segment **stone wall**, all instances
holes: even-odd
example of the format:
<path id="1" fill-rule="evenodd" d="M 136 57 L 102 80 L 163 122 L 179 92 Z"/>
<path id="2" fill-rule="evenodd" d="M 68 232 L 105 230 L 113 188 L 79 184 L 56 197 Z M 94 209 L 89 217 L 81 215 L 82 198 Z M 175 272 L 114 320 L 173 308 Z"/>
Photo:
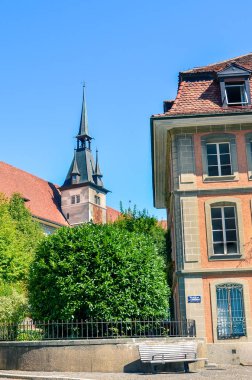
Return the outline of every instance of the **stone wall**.
<path id="1" fill-rule="evenodd" d="M 150 366 L 147 364 L 142 364 L 140 360 L 138 348 L 139 344 L 150 344 L 174 343 L 184 341 L 187 339 L 177 338 L 176 339 L 168 338 L 138 339 L 126 339 L 100 340 L 51 341 L 25 342 L 0 342 L 0 370 L 46 371 L 100 372 L 150 372 Z M 198 346 L 198 356 L 205 356 L 205 346 L 202 340 L 197 340 Z M 184 369 L 181 363 L 171 364 L 171 370 Z M 196 366 L 203 366 L 205 362 L 200 362 L 195 364 L 191 364 L 192 368 Z"/>

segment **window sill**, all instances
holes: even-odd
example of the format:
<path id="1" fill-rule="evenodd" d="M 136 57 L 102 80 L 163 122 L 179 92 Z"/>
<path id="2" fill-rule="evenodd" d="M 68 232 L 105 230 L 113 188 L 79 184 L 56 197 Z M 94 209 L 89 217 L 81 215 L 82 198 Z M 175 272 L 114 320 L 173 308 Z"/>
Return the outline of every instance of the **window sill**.
<path id="1" fill-rule="evenodd" d="M 225 261 L 238 260 L 243 258 L 243 257 L 241 253 L 237 254 L 234 254 L 212 255 L 209 257 L 209 261 L 216 261 L 227 260 Z"/>
<path id="2" fill-rule="evenodd" d="M 203 178 L 203 182 L 217 182 L 234 181 L 238 181 L 238 179 L 236 175 L 228 175 L 226 176 L 204 176 Z"/>

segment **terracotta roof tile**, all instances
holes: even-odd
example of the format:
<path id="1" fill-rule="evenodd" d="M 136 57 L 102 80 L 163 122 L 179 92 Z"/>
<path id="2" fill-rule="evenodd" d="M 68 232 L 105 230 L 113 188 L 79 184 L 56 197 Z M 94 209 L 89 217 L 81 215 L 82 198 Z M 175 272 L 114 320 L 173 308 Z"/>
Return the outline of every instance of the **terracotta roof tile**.
<path id="1" fill-rule="evenodd" d="M 37 177 L 29 173 L 2 162 L 0 162 L 0 191 L 9 197 L 14 193 L 20 193 L 23 198 L 27 199 L 26 205 L 35 217 L 53 222 L 62 225 L 68 225 L 68 224 L 60 210 L 60 193 L 58 189 L 58 186 Z"/>
<path id="2" fill-rule="evenodd" d="M 185 73 L 191 73 L 210 72 L 216 72 L 222 70 L 228 65 L 234 62 L 235 63 L 245 68 L 245 69 L 252 70 L 252 53 L 249 53 L 244 55 L 236 57 L 226 60 L 216 63 L 210 64 L 206 66 L 198 67 L 182 72 Z"/>
<path id="3" fill-rule="evenodd" d="M 152 116 L 159 117 L 180 115 L 213 114 L 252 112 L 252 105 L 247 106 L 223 107 L 221 102 L 220 85 L 214 72 L 222 70 L 231 63 L 235 63 L 240 66 L 246 68 L 244 69 L 252 70 L 252 53 L 238 57 L 218 63 L 186 71 L 180 74 L 180 80 L 178 92 L 175 100 L 171 108 L 162 114 L 154 115 Z M 250 79 L 250 91 L 252 95 L 252 79 Z M 203 75 L 211 72 L 213 74 Z"/>
<path id="4" fill-rule="evenodd" d="M 106 219 L 107 223 L 112 223 L 114 222 L 120 217 L 121 213 L 121 212 L 112 208 L 107 206 L 107 212 Z"/>

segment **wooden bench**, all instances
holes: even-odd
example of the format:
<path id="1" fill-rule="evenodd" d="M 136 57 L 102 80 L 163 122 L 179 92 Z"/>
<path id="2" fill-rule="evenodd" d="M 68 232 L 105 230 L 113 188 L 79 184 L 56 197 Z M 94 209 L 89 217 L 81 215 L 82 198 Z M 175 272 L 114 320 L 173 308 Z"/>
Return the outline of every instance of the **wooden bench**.
<path id="1" fill-rule="evenodd" d="M 162 344 L 158 345 L 152 344 L 153 345 L 139 344 L 139 350 L 140 358 L 143 363 L 150 363 L 152 372 L 156 372 L 156 368 L 155 368 L 157 364 L 162 364 L 174 362 L 183 362 L 184 366 L 185 372 L 189 373 L 189 363 L 190 363 L 202 360 L 207 360 L 207 358 L 197 358 L 197 344 L 193 342 L 182 342 L 180 343 Z"/>

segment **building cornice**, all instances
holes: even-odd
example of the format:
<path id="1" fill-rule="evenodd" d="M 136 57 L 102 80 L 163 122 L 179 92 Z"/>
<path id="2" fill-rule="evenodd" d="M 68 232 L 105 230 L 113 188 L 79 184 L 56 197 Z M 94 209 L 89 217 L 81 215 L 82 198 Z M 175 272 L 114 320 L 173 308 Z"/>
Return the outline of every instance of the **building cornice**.
<path id="1" fill-rule="evenodd" d="M 217 195 L 226 195 L 239 194 L 237 193 L 244 194 L 252 194 L 252 186 L 243 187 L 245 186 L 241 187 L 224 188 L 202 189 L 187 189 L 179 190 L 179 189 L 174 191 L 174 194 L 186 195 L 186 196 L 190 195 L 203 196 L 212 195 L 210 196 Z"/>
<path id="2" fill-rule="evenodd" d="M 233 268 L 203 268 L 186 270 L 176 271 L 176 276 L 179 277 L 183 277 L 202 276 L 214 276 L 218 275 L 219 276 L 226 275 L 243 274 L 252 275 L 252 267 L 242 268 L 237 267 Z"/>

